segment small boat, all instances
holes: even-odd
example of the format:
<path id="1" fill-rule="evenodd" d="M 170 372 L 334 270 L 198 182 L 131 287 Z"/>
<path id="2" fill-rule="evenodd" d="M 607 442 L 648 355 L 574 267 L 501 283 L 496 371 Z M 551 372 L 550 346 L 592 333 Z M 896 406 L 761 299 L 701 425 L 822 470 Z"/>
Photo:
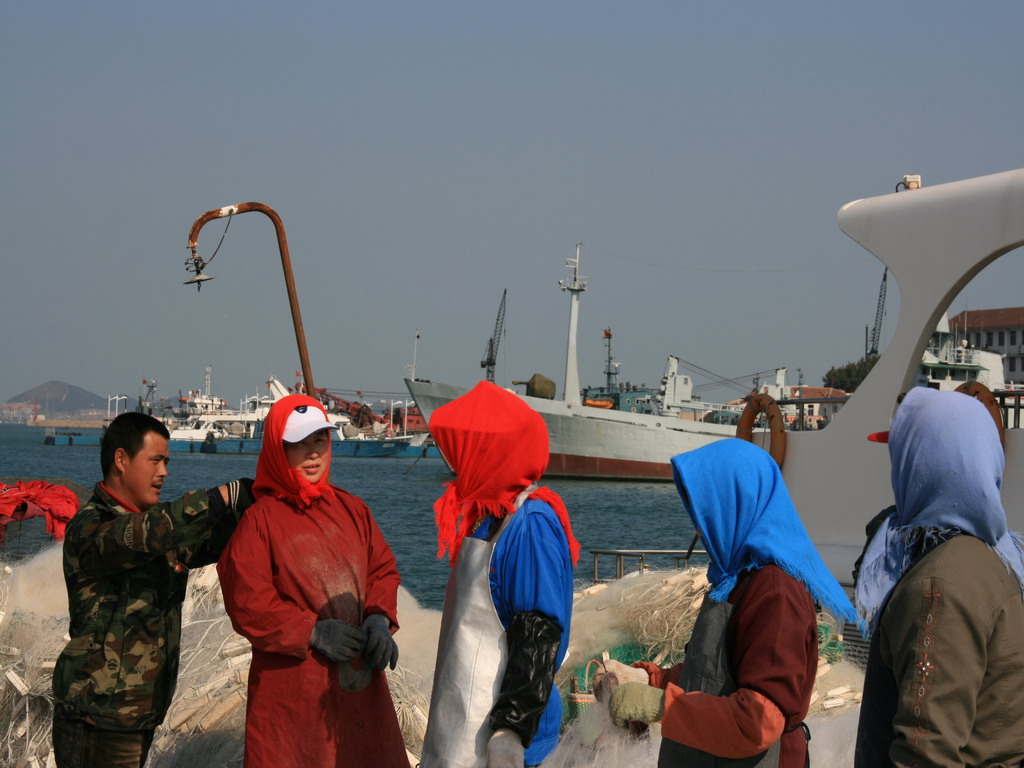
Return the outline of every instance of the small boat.
<path id="1" fill-rule="evenodd" d="M 217 399 L 204 396 L 189 399 L 196 403 L 208 402 L 214 404 L 192 416 L 185 425 L 171 431 L 170 450 L 214 454 L 259 454 L 262 446 L 264 420 L 274 402 L 290 393 L 274 376 L 266 383 L 272 394 L 263 397 L 247 396 L 238 411 L 224 409 Z M 329 419 L 339 428 L 332 442 L 333 456 L 356 457 L 427 457 L 440 455 L 435 446 L 429 446 L 424 443 L 429 436 L 427 432 L 394 434 L 366 407 L 361 409 L 371 425 L 361 429 L 355 426 L 349 412 L 338 398 L 328 397 L 326 405 Z"/>
<path id="2" fill-rule="evenodd" d="M 190 391 L 188 398 L 182 398 L 184 423 L 170 430 L 169 448 L 172 452 L 211 453 L 223 452 L 240 453 L 258 452 L 262 436 L 262 424 L 271 406 L 279 399 L 291 393 L 274 375 L 265 382 L 270 394 L 245 396 L 237 410 L 229 409 L 223 399 L 211 395 L 212 369 L 209 365 L 206 369 L 204 390 Z M 221 443 L 237 444 L 238 450 L 217 450 Z M 255 442 L 255 450 L 251 450 L 251 444 Z"/>

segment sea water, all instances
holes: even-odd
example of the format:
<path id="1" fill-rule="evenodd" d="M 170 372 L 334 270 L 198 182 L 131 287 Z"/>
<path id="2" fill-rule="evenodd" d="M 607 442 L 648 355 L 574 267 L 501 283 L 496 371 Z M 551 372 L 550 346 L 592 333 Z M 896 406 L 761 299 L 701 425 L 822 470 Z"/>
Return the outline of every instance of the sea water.
<path id="1" fill-rule="evenodd" d="M 331 481 L 366 501 L 395 555 L 403 584 L 424 607 L 441 608 L 449 570 L 446 558 L 439 561 L 432 505 L 453 478 L 441 459 L 335 457 L 331 465 Z M 575 536 L 582 547 L 576 575 L 581 582 L 593 579 L 593 549 L 655 549 L 686 550 L 693 540 L 694 530 L 672 483 L 553 480 L 543 482 L 562 497 L 569 511 Z M 65 478 L 91 489 L 100 478 L 99 446 L 45 446 L 43 429 L 20 425 L 0 424 L 0 477 Z M 256 455 L 183 453 L 172 453 L 162 499 L 173 500 L 187 490 L 214 486 L 239 477 L 255 477 Z M 8 560 L 34 553 L 49 541 L 41 519 L 11 525 L 1 554 Z M 614 577 L 614 558 L 601 556 L 601 577 Z M 654 557 L 647 560 L 657 567 L 671 567 L 672 559 Z M 637 559 L 626 560 L 627 569 L 636 570 Z"/>

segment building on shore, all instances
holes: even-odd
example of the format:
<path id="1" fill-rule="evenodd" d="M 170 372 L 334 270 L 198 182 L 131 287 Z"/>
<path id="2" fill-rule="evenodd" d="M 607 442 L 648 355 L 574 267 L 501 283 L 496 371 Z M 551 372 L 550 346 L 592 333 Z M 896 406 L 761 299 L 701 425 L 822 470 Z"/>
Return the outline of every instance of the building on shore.
<path id="1" fill-rule="evenodd" d="M 957 334 L 962 334 L 974 348 L 996 352 L 1003 355 L 1003 378 L 1008 387 L 1024 387 L 1024 307 L 1011 308 L 972 310 L 962 312 L 949 320 L 950 331 Z"/>

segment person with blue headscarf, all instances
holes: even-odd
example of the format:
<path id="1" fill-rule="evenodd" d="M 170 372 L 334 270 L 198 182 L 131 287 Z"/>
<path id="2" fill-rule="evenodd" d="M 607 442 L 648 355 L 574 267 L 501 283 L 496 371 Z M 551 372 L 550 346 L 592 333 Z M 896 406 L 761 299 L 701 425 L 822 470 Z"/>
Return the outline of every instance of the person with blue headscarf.
<path id="1" fill-rule="evenodd" d="M 855 609 L 816 551 L 791 500 L 777 465 L 767 452 L 745 441 L 728 438 L 671 459 L 677 491 L 710 556 L 707 577 L 712 586 L 695 624 L 683 664 L 664 670 L 643 661 L 633 666 L 647 673 L 648 682 L 625 682 L 613 690 L 608 709 L 617 724 L 660 721 L 663 735 L 658 767 L 691 766 L 768 766 L 802 768 L 808 764 L 806 717 L 815 680 L 818 659 L 816 601 L 840 620 L 853 620 Z"/>
<path id="2" fill-rule="evenodd" d="M 895 506 L 890 508 L 866 548 L 856 585 L 856 606 L 870 646 L 855 754 L 855 768 L 880 766 L 1016 766 L 1024 764 L 1024 554 L 1020 537 L 1008 529 L 1000 494 L 1005 459 L 996 424 L 980 401 L 960 393 L 917 388 L 909 391 L 895 413 L 889 433 L 881 433 L 889 448 Z"/>

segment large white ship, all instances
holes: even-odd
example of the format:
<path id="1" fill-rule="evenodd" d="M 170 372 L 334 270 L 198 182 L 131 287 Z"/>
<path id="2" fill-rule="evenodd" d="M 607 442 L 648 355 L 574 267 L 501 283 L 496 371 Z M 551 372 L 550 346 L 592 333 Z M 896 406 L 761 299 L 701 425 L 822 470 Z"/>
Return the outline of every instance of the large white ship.
<path id="1" fill-rule="evenodd" d="M 715 404 L 693 398 L 693 383 L 690 377 L 679 372 L 679 359 L 669 355 L 660 386 L 650 397 L 650 413 L 597 406 L 581 393 L 577 366 L 576 339 L 579 298 L 588 285 L 579 275 L 580 243 L 574 256 L 565 261 L 572 274 L 559 284 L 571 297 L 564 392 L 563 400 L 524 395 L 520 396 L 545 419 L 550 437 L 550 459 L 546 477 L 597 478 L 632 480 L 671 480 L 670 457 L 736 434 L 735 422 L 743 406 Z M 427 422 L 434 410 L 467 392 L 467 387 L 407 378 L 405 384 Z"/>
<path id="2" fill-rule="evenodd" d="M 545 477 L 606 478 L 640 480 L 671 480 L 670 457 L 723 438 L 736 436 L 735 425 L 698 421 L 701 417 L 715 412 L 709 408 L 682 409 L 678 413 L 644 414 L 585 406 L 580 401 L 554 400 L 521 395 L 524 400 L 544 418 L 549 431 L 551 457 Z M 469 388 L 434 382 L 407 379 L 405 384 L 427 421 L 435 409 L 467 392 Z"/>

